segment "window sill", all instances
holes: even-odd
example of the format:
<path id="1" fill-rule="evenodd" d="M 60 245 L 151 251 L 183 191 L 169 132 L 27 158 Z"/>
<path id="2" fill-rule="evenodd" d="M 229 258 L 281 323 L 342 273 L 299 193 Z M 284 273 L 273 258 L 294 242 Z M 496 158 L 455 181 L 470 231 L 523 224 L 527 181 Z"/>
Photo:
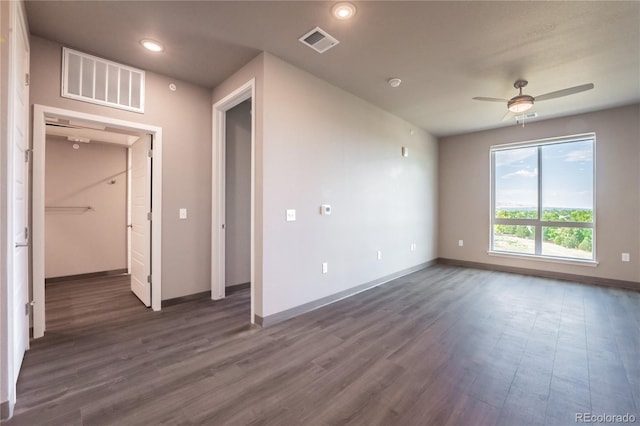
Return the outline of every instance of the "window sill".
<path id="1" fill-rule="evenodd" d="M 599 263 L 597 260 L 586 260 L 562 258 L 545 256 L 526 254 L 502 252 L 490 250 L 486 252 L 491 256 L 510 258 L 525 260 L 530 260 L 546 262 L 566 264 L 573 265 L 593 267 L 597 267 Z"/>

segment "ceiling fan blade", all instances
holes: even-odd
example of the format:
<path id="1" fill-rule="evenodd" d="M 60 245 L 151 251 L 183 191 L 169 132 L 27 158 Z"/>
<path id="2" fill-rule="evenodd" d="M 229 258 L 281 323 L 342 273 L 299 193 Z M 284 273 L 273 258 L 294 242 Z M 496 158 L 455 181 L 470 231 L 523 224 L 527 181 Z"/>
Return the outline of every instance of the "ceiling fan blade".
<path id="1" fill-rule="evenodd" d="M 534 97 L 535 101 L 542 101 L 557 98 L 574 94 L 593 89 L 595 84 L 591 83 L 569 88 L 548 93 Z"/>
<path id="2" fill-rule="evenodd" d="M 503 117 L 501 121 L 505 121 L 510 120 L 514 117 L 515 114 L 512 112 L 508 110 L 507 110 L 506 114 Z"/>
<path id="3" fill-rule="evenodd" d="M 487 101 L 496 102 L 508 102 L 508 100 L 506 99 L 493 98 L 485 97 L 474 97 L 473 100 Z"/>

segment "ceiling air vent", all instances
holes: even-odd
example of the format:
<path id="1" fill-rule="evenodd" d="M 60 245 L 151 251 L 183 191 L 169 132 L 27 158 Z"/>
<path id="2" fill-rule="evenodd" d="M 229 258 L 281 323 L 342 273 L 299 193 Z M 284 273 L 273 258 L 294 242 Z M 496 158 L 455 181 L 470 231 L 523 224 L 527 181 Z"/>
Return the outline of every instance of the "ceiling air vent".
<path id="1" fill-rule="evenodd" d="M 316 27 L 301 37 L 300 36 L 299 41 L 315 50 L 320 53 L 324 53 L 326 51 L 339 43 L 339 41 L 320 28 Z"/>
<path id="2" fill-rule="evenodd" d="M 144 113 L 145 85 L 145 75 L 144 71 L 63 47 L 62 74 L 62 96 L 68 98 L 117 108 L 140 113 Z"/>

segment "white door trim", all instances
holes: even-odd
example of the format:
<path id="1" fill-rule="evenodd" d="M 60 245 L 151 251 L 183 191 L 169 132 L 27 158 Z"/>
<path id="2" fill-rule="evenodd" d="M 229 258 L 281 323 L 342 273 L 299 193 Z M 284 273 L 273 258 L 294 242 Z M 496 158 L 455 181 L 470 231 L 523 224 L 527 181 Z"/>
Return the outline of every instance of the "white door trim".
<path id="1" fill-rule="evenodd" d="M 35 104 L 33 118 L 33 174 L 32 227 L 33 261 L 32 265 L 34 312 L 33 325 L 35 338 L 42 337 L 45 330 L 44 251 L 45 229 L 44 206 L 45 194 L 45 153 L 46 129 L 45 118 L 55 118 L 85 121 L 125 130 L 148 133 L 153 136 L 153 149 L 152 204 L 152 297 L 151 306 L 154 311 L 159 311 L 161 307 L 161 295 L 162 215 L 162 128 L 146 124 L 133 122 L 58 108 Z"/>
<path id="2" fill-rule="evenodd" d="M 225 195 L 226 173 L 225 166 L 226 154 L 225 150 L 226 140 L 226 112 L 247 99 L 251 99 L 251 174 L 250 251 L 251 323 L 255 323 L 255 168 L 255 79 L 251 79 L 228 95 L 213 105 L 212 181 L 212 260 L 211 283 L 211 298 L 215 300 L 225 298 Z"/>

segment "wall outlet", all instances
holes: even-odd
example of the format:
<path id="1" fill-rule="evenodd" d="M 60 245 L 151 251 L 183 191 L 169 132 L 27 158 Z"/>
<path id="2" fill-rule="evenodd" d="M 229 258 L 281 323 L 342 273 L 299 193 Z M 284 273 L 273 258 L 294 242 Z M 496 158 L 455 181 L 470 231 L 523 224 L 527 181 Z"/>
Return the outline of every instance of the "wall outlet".
<path id="1" fill-rule="evenodd" d="M 382 259 L 382 253 L 379 249 L 377 252 L 377 259 L 380 260 Z"/>
<path id="2" fill-rule="evenodd" d="M 628 253 L 622 253 L 621 256 L 621 261 L 626 262 L 630 262 L 630 254 Z"/>
<path id="3" fill-rule="evenodd" d="M 187 209 L 185 208 L 180 208 L 179 211 L 179 219 L 187 219 Z"/>
<path id="4" fill-rule="evenodd" d="M 458 240 L 458 246 L 462 247 L 464 245 L 464 241 L 462 240 Z"/>
<path id="5" fill-rule="evenodd" d="M 328 273 L 328 264 L 327 262 L 323 262 L 322 265 L 322 273 L 324 274 Z"/>
<path id="6" fill-rule="evenodd" d="M 286 212 L 286 221 L 288 222 L 292 221 L 296 221 L 296 210 L 294 209 L 287 209 Z"/>

